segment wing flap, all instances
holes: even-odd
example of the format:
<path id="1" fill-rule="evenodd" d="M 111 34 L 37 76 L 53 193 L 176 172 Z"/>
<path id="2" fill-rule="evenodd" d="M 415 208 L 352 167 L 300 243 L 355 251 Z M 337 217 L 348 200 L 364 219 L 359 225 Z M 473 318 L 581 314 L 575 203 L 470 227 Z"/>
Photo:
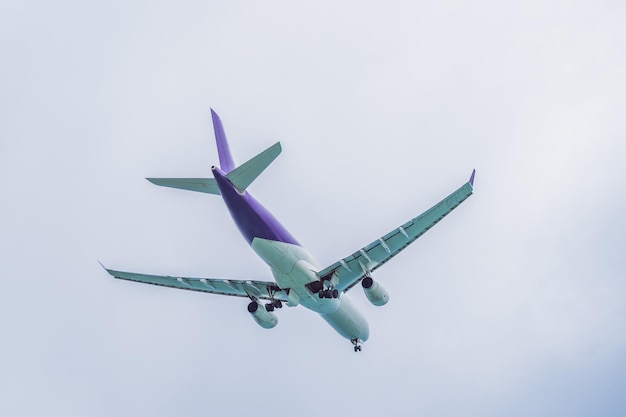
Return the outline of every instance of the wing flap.
<path id="1" fill-rule="evenodd" d="M 254 299 L 275 299 L 283 301 L 288 301 L 288 289 L 281 289 L 276 283 L 272 282 L 245 280 L 238 280 L 207 278 L 194 278 L 156 275 L 127 272 L 114 270 L 105 268 L 108 273 L 115 278 L 143 283 L 187 290 L 203 292 L 223 295 L 243 297 Z"/>
<path id="2" fill-rule="evenodd" d="M 425 212 L 395 229 L 349 256 L 320 271 L 317 275 L 322 279 L 330 279 L 334 283 L 334 287 L 340 291 L 345 291 L 351 288 L 367 275 L 384 264 L 425 233 L 470 196 L 473 192 L 474 171 L 470 180 L 458 189 Z"/>

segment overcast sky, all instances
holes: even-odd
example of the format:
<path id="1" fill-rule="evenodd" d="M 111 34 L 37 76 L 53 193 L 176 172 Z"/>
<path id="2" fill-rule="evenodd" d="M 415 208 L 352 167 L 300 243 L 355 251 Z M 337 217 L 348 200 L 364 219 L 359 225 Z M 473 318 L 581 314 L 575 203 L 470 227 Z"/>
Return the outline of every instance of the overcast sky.
<path id="1" fill-rule="evenodd" d="M 618 1 L 431 2 L 311 1 L 99 1 L 5 1 L 0 7 L 0 187 L 2 198 L 0 258 L 4 281 L 0 293 L 0 413 L 9 416 L 204 416 L 208 415 L 503 416 L 623 416 L 626 408 L 626 237 L 626 117 L 626 5 Z M 302 308 L 282 308 L 277 328 L 264 331 L 248 316 L 246 300 L 149 286 L 112 279 L 97 265 L 145 273 L 269 280 L 272 275 L 239 234 L 219 197 L 155 187 L 144 177 L 208 177 L 217 159 L 209 108 L 220 113 L 236 160 L 241 163 L 280 139 L 283 153 L 250 189 L 325 266 L 349 254 L 430 207 L 465 182 L 477 168 L 475 195 L 375 275 L 390 293 L 390 302 L 380 309 L 369 304 L 358 286 L 351 297 L 370 321 L 371 337 L 359 355 L 317 315 Z"/>

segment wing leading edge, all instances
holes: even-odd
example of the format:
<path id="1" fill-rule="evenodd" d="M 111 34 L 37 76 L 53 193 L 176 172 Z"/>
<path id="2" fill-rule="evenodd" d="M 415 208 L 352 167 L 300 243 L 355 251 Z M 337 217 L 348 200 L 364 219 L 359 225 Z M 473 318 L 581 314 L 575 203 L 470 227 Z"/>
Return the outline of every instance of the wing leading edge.
<path id="1" fill-rule="evenodd" d="M 195 291 L 224 295 L 244 297 L 256 300 L 262 299 L 267 300 L 275 300 L 288 301 L 288 289 L 282 289 L 273 282 L 206 278 L 195 278 L 166 276 L 143 274 L 113 270 L 105 268 L 106 271 L 115 278 L 149 284 L 181 289 Z"/>
<path id="2" fill-rule="evenodd" d="M 412 219 L 349 256 L 338 261 L 317 273 L 318 277 L 323 280 L 331 280 L 335 289 L 342 291 L 346 291 L 354 286 L 370 273 L 384 264 L 425 233 L 470 196 L 473 192 L 475 169 L 468 182 L 428 210 L 417 217 Z"/>

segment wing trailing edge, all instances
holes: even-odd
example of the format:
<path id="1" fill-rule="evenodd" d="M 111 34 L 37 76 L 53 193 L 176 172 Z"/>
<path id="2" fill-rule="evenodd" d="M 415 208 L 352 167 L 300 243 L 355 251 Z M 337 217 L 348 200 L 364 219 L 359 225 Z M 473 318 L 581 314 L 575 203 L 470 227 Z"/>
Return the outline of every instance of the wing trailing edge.
<path id="1" fill-rule="evenodd" d="M 263 299 L 266 300 L 279 300 L 287 302 L 291 301 L 289 297 L 289 289 L 282 289 L 276 283 L 263 281 L 222 279 L 210 278 L 197 278 L 144 274 L 120 271 L 108 269 L 101 263 L 99 264 L 112 276 L 119 279 L 173 288 L 216 294 L 249 298 L 255 300 Z"/>

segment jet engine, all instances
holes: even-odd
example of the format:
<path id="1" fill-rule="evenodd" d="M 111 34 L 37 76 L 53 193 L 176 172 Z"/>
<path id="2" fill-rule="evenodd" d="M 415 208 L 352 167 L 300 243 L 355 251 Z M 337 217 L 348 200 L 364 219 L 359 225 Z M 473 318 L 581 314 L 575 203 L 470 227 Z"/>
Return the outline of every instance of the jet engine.
<path id="1" fill-rule="evenodd" d="M 273 312 L 269 312 L 263 305 L 253 300 L 248 306 L 248 312 L 250 313 L 257 324 L 266 329 L 270 329 L 276 326 L 278 321 L 277 316 Z"/>
<path id="2" fill-rule="evenodd" d="M 361 282 L 365 294 L 367 298 L 372 304 L 376 306 L 380 306 L 384 305 L 388 302 L 389 298 L 388 293 L 382 285 L 375 281 L 370 277 L 365 277 Z"/>

